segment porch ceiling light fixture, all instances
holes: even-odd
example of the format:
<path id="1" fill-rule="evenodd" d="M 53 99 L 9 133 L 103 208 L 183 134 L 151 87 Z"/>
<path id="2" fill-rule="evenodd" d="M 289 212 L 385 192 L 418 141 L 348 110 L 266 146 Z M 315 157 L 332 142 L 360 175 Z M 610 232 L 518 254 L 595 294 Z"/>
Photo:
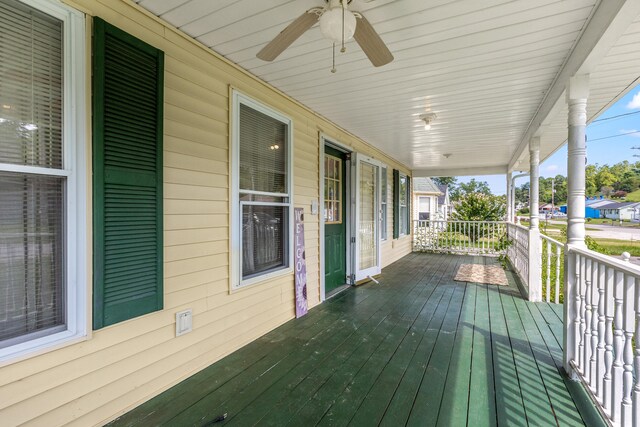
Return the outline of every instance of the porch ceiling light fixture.
<path id="1" fill-rule="evenodd" d="M 432 123 L 437 117 L 435 113 L 427 113 L 420 116 L 420 121 L 421 119 L 424 123 L 424 129 L 428 131 L 429 130 L 431 129 L 431 125 Z"/>
<path id="2" fill-rule="evenodd" d="M 324 37 L 336 43 L 342 43 L 344 50 L 344 43 L 352 38 L 355 32 L 356 26 L 356 16 L 344 6 L 345 1 L 335 0 L 329 2 L 328 8 L 319 19 L 320 29 Z"/>

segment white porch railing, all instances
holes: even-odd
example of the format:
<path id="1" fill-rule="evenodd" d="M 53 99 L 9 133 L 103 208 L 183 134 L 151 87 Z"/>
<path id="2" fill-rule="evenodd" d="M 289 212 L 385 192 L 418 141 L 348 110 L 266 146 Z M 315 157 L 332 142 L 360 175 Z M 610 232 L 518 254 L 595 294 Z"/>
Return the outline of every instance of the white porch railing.
<path id="1" fill-rule="evenodd" d="M 528 286 L 529 276 L 529 229 L 521 225 L 511 223 L 507 223 L 508 238 L 511 243 L 507 250 L 507 255 L 518 275 L 525 285 Z"/>
<path id="2" fill-rule="evenodd" d="M 506 252 L 514 268 L 530 292 L 533 287 L 527 282 L 536 279 L 532 285 L 541 287 L 543 301 L 565 304 L 564 330 L 565 368 L 584 384 L 601 414 L 611 425 L 640 427 L 640 336 L 636 336 L 636 331 L 640 331 L 640 267 L 593 251 L 564 244 L 545 235 L 540 235 L 535 248 L 530 247 L 530 236 L 539 236 L 527 228 L 513 223 L 465 221 L 414 221 L 414 250 L 485 255 L 497 255 Z M 541 274 L 528 274 L 532 264 Z M 530 256 L 536 256 L 538 263 L 529 260 Z M 505 236 L 511 244 L 504 244 Z"/>
<path id="3" fill-rule="evenodd" d="M 502 243 L 506 237 L 506 223 L 501 221 L 464 221 L 442 220 L 422 220 L 414 222 L 413 251 L 443 252 L 447 253 L 488 255 L 495 256 L 504 252 Z"/>
<path id="4" fill-rule="evenodd" d="M 542 257 L 541 270 L 541 277 L 543 289 L 543 297 L 546 302 L 553 302 L 557 304 L 562 303 L 564 299 L 563 293 L 564 291 L 564 273 L 565 269 L 564 262 L 564 244 L 545 235 L 541 234 L 540 237 Z"/>
<path id="5" fill-rule="evenodd" d="M 615 426 L 640 426 L 640 341 L 635 333 L 640 330 L 640 268 L 629 263 L 589 250 L 568 246 L 568 284 L 571 294 L 565 297 L 566 359 L 573 371 L 583 382 L 598 403 L 601 413 Z"/>

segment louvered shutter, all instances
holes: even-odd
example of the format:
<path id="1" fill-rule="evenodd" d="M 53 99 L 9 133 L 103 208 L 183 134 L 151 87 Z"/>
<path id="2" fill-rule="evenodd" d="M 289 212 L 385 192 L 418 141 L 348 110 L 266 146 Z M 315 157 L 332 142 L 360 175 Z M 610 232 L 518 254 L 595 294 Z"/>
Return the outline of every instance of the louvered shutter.
<path id="1" fill-rule="evenodd" d="M 399 204 L 400 200 L 400 179 L 399 170 L 395 169 L 393 171 L 393 238 L 395 239 L 399 238 L 400 232 L 400 208 Z"/>
<path id="2" fill-rule="evenodd" d="M 93 84 L 94 262 L 94 330 L 99 328 L 161 309 L 163 305 L 162 197 L 163 69 L 164 59 L 163 52 L 96 18 L 94 22 L 93 61 Z"/>

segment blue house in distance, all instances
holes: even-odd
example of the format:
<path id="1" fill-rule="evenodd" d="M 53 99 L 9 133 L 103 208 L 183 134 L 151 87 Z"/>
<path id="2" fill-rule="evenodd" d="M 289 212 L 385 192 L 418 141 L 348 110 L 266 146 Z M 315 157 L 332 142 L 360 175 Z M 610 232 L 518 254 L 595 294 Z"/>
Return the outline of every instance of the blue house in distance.
<path id="1" fill-rule="evenodd" d="M 585 203 L 585 218 L 600 218 L 600 212 L 597 208 L 607 204 L 614 203 L 614 201 L 606 199 L 602 195 L 598 197 L 597 196 L 587 197 Z M 560 206 L 560 211 L 566 214 L 567 212 L 567 204 Z"/>

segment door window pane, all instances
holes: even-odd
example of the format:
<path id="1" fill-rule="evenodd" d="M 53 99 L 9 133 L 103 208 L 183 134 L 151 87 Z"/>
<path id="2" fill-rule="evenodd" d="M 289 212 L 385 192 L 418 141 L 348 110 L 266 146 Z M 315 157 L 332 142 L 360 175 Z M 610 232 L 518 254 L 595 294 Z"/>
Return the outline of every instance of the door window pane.
<path id="1" fill-rule="evenodd" d="M 325 160 L 325 176 L 324 180 L 325 190 L 325 215 L 325 222 L 328 224 L 338 224 L 342 223 L 342 190 L 343 186 L 342 182 L 342 159 L 330 155 L 326 155 Z"/>

